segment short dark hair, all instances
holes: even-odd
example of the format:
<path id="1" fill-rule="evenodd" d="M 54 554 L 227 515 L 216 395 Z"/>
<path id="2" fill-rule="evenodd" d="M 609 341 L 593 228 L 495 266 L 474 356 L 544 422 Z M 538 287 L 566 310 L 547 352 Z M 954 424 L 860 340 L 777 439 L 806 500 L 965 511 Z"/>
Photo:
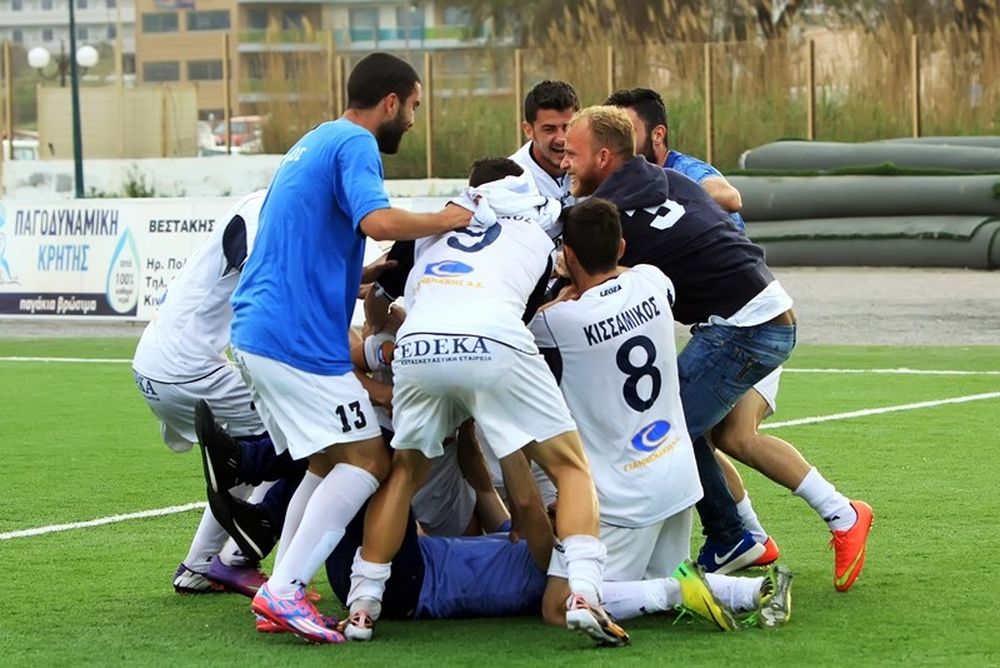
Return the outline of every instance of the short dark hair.
<path id="1" fill-rule="evenodd" d="M 524 101 L 524 119 L 529 123 L 534 123 L 537 118 L 538 109 L 547 109 L 560 111 L 571 108 L 575 112 L 580 109 L 580 103 L 577 93 L 571 85 L 562 81 L 545 80 L 534 86 L 527 94 Z"/>
<path id="2" fill-rule="evenodd" d="M 508 158 L 498 157 L 487 157 L 475 161 L 472 166 L 469 177 L 469 186 L 477 187 L 483 184 L 502 179 L 507 176 L 519 176 L 523 174 L 523 169 L 516 163 Z"/>
<path id="3" fill-rule="evenodd" d="M 369 55 L 359 61 L 352 71 L 347 83 L 348 107 L 352 109 L 369 109 L 374 107 L 389 94 L 395 93 L 401 102 L 407 99 L 413 92 L 420 79 L 416 71 L 409 63 L 391 54 L 378 52 Z"/>
<path id="4" fill-rule="evenodd" d="M 656 91 L 646 88 L 635 88 L 626 90 L 620 90 L 615 92 L 607 98 L 604 104 L 624 108 L 632 108 L 647 126 L 646 131 L 651 130 L 658 125 L 668 126 L 668 113 L 662 98 Z"/>
<path id="5" fill-rule="evenodd" d="M 563 244 L 572 249 L 584 271 L 591 275 L 609 271 L 617 267 L 619 247 L 622 236 L 622 228 L 617 207 L 609 201 L 592 197 L 570 208 L 565 217 L 563 229 Z"/>

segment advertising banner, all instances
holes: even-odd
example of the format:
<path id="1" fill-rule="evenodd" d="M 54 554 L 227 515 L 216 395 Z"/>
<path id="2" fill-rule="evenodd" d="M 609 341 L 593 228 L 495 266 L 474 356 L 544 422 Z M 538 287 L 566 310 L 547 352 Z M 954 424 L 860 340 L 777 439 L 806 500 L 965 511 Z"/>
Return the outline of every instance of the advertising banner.
<path id="1" fill-rule="evenodd" d="M 149 320 L 170 279 L 180 270 L 189 254 L 210 234 L 217 220 L 237 199 L 232 198 L 96 200 L 51 203 L 6 201 L 0 205 L 0 316 L 83 316 Z"/>

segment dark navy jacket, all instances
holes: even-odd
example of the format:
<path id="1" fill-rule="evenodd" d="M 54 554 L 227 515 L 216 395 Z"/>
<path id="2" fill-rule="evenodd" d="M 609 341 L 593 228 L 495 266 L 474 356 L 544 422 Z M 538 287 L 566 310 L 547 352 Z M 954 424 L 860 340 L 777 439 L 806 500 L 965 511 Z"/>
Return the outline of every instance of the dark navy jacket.
<path id="1" fill-rule="evenodd" d="M 650 264 L 656 266 L 670 278 L 676 288 L 675 319 L 684 324 L 704 323 L 713 315 L 728 318 L 737 312 L 775 279 L 765 264 L 763 250 L 733 226 L 727 215 L 699 185 L 679 172 L 658 167 L 637 156 L 614 172 L 592 195 L 613 202 L 619 210 L 626 247 L 621 265 Z"/>

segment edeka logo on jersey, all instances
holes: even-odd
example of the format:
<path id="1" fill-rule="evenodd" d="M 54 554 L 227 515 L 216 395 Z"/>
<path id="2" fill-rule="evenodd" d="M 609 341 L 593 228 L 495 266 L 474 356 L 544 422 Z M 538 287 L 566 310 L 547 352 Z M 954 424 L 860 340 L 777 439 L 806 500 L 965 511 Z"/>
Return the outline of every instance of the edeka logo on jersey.
<path id="1" fill-rule="evenodd" d="M 424 274 L 439 277 L 453 277 L 468 274 L 474 271 L 474 267 L 458 261 L 441 261 L 429 264 L 425 268 Z"/>
<path id="2" fill-rule="evenodd" d="M 670 422 L 663 420 L 657 420 L 641 429 L 633 438 L 631 442 L 635 449 L 645 452 L 651 452 L 655 450 L 667 440 L 671 427 Z"/>
<path id="3" fill-rule="evenodd" d="M 449 362 L 488 361 L 493 358 L 484 337 L 455 335 L 432 337 L 410 338 L 395 346 L 393 364 L 408 365 Z"/>

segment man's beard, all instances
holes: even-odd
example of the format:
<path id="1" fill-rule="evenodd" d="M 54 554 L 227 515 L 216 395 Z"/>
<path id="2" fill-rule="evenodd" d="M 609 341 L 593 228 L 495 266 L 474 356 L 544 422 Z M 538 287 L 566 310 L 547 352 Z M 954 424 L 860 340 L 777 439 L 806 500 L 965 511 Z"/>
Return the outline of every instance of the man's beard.
<path id="1" fill-rule="evenodd" d="M 597 188 L 601 185 L 600 181 L 594 176 L 589 174 L 577 174 L 571 178 L 571 194 L 575 197 L 586 197 L 592 195 Z"/>
<path id="2" fill-rule="evenodd" d="M 380 153 L 392 155 L 398 153 L 402 138 L 408 129 L 408 126 L 403 117 L 402 108 L 395 118 L 385 122 L 379 126 L 376 135 L 377 143 Z"/>
<path id="3" fill-rule="evenodd" d="M 640 154 L 644 156 L 651 164 L 658 164 L 657 157 L 655 153 L 651 134 L 647 134 L 644 144 L 641 149 Z"/>

